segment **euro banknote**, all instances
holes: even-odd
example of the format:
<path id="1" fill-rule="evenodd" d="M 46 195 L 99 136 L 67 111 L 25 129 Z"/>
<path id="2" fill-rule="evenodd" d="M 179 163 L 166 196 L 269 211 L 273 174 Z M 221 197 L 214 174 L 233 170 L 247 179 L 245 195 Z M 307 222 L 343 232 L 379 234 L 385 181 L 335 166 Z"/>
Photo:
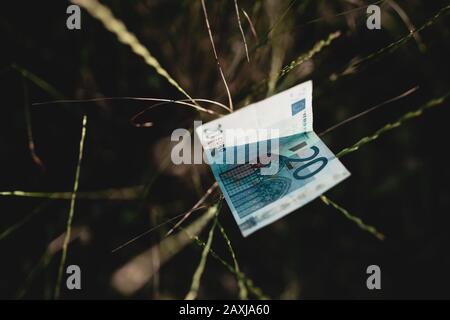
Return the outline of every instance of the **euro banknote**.
<path id="1" fill-rule="evenodd" d="M 215 177 L 237 223 L 243 235 L 246 236 L 292 212 L 313 200 L 349 176 L 349 172 L 323 142 L 313 130 L 312 103 L 312 82 L 308 81 L 261 101 L 240 109 L 233 113 L 200 126 L 196 131 Z"/>

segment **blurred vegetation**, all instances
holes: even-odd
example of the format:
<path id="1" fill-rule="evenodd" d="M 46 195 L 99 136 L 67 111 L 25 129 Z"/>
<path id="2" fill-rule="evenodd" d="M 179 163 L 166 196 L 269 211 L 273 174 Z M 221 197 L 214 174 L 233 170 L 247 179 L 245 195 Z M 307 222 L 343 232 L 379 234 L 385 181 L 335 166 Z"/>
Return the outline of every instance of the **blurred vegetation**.
<path id="1" fill-rule="evenodd" d="M 450 171 L 446 165 L 446 123 L 450 117 L 446 98 L 449 88 L 449 1 L 390 0 L 380 1 L 346 0 L 295 0 L 287 1 L 115 0 L 101 2 L 120 20 L 167 74 L 122 43 L 100 20 L 83 9 L 81 30 L 70 31 L 66 27 L 68 1 L 25 2 L 15 1 L 4 4 L 0 17 L 0 30 L 3 40 L 0 76 L 2 90 L 0 188 L 0 298 L 22 298 L 53 299 L 65 241 L 68 245 L 64 265 L 77 264 L 82 270 L 82 291 L 69 291 L 61 287 L 61 298 L 126 298 L 151 299 L 196 298 L 264 298 L 287 299 L 329 298 L 449 298 L 449 247 Z M 228 86 L 234 110 L 312 78 L 314 82 L 314 126 L 332 151 L 339 155 L 353 175 L 322 198 L 244 239 L 217 188 L 207 165 L 174 166 L 170 161 L 170 135 L 175 128 L 192 128 L 194 120 L 208 121 L 228 111 L 213 104 L 198 101 L 201 108 L 212 110 L 214 114 L 177 104 L 165 104 L 146 110 L 157 102 L 104 97 L 138 97 L 179 100 L 191 97 L 216 101 L 229 107 Z M 365 287 L 367 265 L 379 264 L 382 271 L 382 291 L 372 292 Z M 382 30 L 366 29 L 366 6 L 375 2 L 382 7 Z M 88 119 L 85 138 L 81 139 L 82 116 Z M 41 102 L 73 99 L 89 101 L 36 104 Z M 212 38 L 208 33 L 204 12 L 206 8 Z M 71 213 L 70 237 L 65 233 Z M 189 215 L 181 224 L 177 224 L 187 211 Z M 81 163 L 79 157 L 81 144 L 84 148 Z M 151 122 L 152 126 L 135 126 Z"/>

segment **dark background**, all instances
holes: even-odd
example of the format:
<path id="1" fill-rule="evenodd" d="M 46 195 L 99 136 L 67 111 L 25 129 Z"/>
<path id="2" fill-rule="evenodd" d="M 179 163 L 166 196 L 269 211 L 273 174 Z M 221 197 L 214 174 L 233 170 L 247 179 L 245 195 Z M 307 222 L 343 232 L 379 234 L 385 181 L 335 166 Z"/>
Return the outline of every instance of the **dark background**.
<path id="1" fill-rule="evenodd" d="M 193 120 L 211 120 L 191 109 L 167 104 L 145 114 L 142 119 L 156 123 L 152 128 L 135 128 L 129 119 L 150 104 L 133 101 L 115 101 L 31 106 L 30 103 L 61 99 L 84 99 L 96 97 L 127 96 L 182 99 L 181 94 L 86 12 L 82 9 L 82 30 L 69 31 L 66 27 L 68 1 L 11 1 L 1 5 L 0 18 L 1 45 L 0 74 L 1 101 L 0 124 L 0 191 L 20 190 L 46 192 L 72 190 L 78 153 L 82 114 L 88 114 L 88 127 L 80 180 L 80 192 L 118 189 L 149 184 L 149 192 L 135 200 L 79 199 L 76 204 L 74 226 L 84 228 L 84 236 L 69 245 L 67 264 L 78 264 L 83 271 L 82 290 L 78 292 L 62 291 L 62 298 L 125 298 L 111 288 L 110 279 L 113 272 L 137 254 L 158 243 L 172 225 L 167 224 L 114 254 L 110 251 L 134 236 L 191 208 L 214 180 L 207 165 L 160 168 L 170 146 L 168 138 L 175 128 L 192 128 Z M 339 212 L 318 200 L 244 239 L 225 203 L 219 216 L 235 250 L 242 271 L 269 296 L 276 299 L 449 298 L 450 275 L 449 240 L 450 207 L 447 158 L 449 109 L 445 102 L 341 159 L 353 176 L 327 193 L 330 198 L 386 235 L 384 242 L 360 229 Z M 323 140 L 336 153 L 430 100 L 446 94 L 449 88 L 449 14 L 442 16 L 420 34 L 420 43 L 413 38 L 395 50 L 366 61 L 349 74 L 334 78 L 330 75 L 344 71 L 353 59 L 365 57 L 406 35 L 409 29 L 388 3 L 382 5 L 382 31 L 369 31 L 365 25 L 365 9 L 346 12 L 365 5 L 366 1 L 294 1 L 285 16 L 281 16 L 291 2 L 240 0 L 239 5 L 249 13 L 259 36 L 259 49 L 250 51 L 250 63 L 246 62 L 233 1 L 206 1 L 215 43 L 236 107 L 245 105 L 244 97 L 252 92 L 252 102 L 264 98 L 267 91 L 258 92 L 250 88 L 269 76 L 273 59 L 281 59 L 283 67 L 336 29 L 343 34 L 310 60 L 294 70 L 278 84 L 276 92 L 309 79 L 314 81 L 314 127 L 318 133 L 345 119 L 417 86 L 419 90 L 405 98 L 384 106 L 325 135 Z M 104 1 L 191 96 L 227 102 L 226 94 L 217 69 L 199 1 Z M 0 298 L 51 298 L 60 259 L 59 252 L 44 264 L 42 258 L 49 243 L 64 232 L 69 208 L 69 200 L 0 196 L 0 234 L 18 222 L 20 227 L 0 240 Z M 161 268 L 159 275 L 131 297 L 142 299 L 183 298 L 189 289 L 192 276 L 200 260 L 201 248 L 191 244 Z M 238 298 L 235 277 L 215 259 L 210 256 L 201 283 L 199 299 Z M 425 23 L 442 8 L 449 5 L 448 1 L 397 1 L 416 28 Z M 382 273 L 382 290 L 374 292 L 366 288 L 366 267 L 372 264 L 380 265 Z M 29 108 L 36 151 L 45 166 L 45 171 L 32 160 L 28 146 L 25 108 Z M 55 94 L 22 77 L 18 69 L 33 73 L 56 89 Z M 224 241 L 217 231 L 212 249 L 228 262 L 232 261 Z M 258 45 L 242 13 L 241 19 L 250 49 Z M 280 20 L 265 42 L 265 36 L 281 15 Z M 199 237 L 206 241 L 206 229 Z"/>

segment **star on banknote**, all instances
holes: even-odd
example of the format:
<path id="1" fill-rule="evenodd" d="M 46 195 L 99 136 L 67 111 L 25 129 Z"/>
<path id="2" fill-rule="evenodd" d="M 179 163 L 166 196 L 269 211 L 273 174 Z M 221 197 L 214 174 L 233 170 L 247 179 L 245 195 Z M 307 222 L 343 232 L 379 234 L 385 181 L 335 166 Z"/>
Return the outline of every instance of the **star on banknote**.
<path id="1" fill-rule="evenodd" d="M 312 99 L 312 82 L 308 81 L 263 100 L 243 108 L 231 114 L 197 127 L 196 132 L 201 142 L 214 175 L 221 189 L 235 219 L 243 235 L 247 236 L 259 229 L 277 220 L 313 200 L 349 176 L 349 172 L 323 142 L 313 130 Z"/>

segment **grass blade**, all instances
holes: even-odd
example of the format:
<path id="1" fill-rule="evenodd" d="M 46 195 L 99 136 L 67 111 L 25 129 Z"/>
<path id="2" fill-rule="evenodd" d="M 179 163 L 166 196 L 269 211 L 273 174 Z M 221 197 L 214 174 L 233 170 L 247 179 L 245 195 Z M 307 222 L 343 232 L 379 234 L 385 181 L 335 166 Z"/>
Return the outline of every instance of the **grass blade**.
<path id="1" fill-rule="evenodd" d="M 64 267 L 66 260 L 69 241 L 70 241 L 72 224 L 74 213 L 76 197 L 78 189 L 81 164 L 83 157 L 84 141 L 85 143 L 87 121 L 87 117 L 88 116 L 84 115 L 82 123 L 82 129 L 80 142 L 79 147 L 79 154 L 74 183 L 73 191 L 70 204 L 70 207 L 65 236 L 63 244 L 61 260 L 60 262 L 54 296 L 55 299 L 59 298 L 62 278 Z"/>
<path id="2" fill-rule="evenodd" d="M 238 272 L 236 273 L 240 273 L 240 270 L 234 250 L 231 244 L 231 242 L 225 231 L 223 227 L 219 222 L 218 226 L 222 236 L 226 242 L 234 264 L 234 269 Z M 239 296 L 241 300 L 247 300 L 248 298 L 248 292 L 246 286 L 244 282 L 241 277 L 236 277 L 237 279 L 239 290 Z"/>
<path id="3" fill-rule="evenodd" d="M 84 8 L 95 18 L 102 22 L 106 29 L 115 34 L 120 42 L 130 47 L 134 53 L 143 58 L 147 65 L 152 67 L 173 86 L 191 101 L 194 105 L 198 106 L 194 100 L 170 75 L 160 64 L 156 58 L 149 52 L 147 48 L 142 45 L 133 33 L 128 30 L 122 21 L 118 20 L 113 14 L 109 8 L 100 3 L 96 0 L 72 0 L 72 2 Z"/>
<path id="4" fill-rule="evenodd" d="M 214 251 L 210 248 L 209 252 L 213 258 L 217 260 L 229 270 L 233 274 L 244 282 L 250 292 L 256 297 L 261 300 L 271 299 L 266 295 L 263 292 L 259 287 L 255 286 L 252 280 L 247 277 L 244 273 L 237 270 L 222 258 Z M 203 248 L 206 246 L 206 243 L 199 239 L 198 236 L 191 236 L 188 232 L 188 236 L 195 240 L 196 244 Z M 181 226 L 180 229 L 184 230 Z"/>
<path id="5" fill-rule="evenodd" d="M 194 240 L 197 235 L 201 232 L 214 217 L 217 213 L 218 205 L 214 205 L 185 228 L 179 228 L 183 230 L 168 237 L 163 238 L 160 243 L 134 257 L 129 261 L 114 272 L 112 276 L 111 283 L 112 287 L 125 296 L 130 296 L 140 289 L 158 272 L 161 267 Z M 154 269 L 153 259 L 155 255 L 155 250 L 159 256 L 158 270 Z"/>
<path id="6" fill-rule="evenodd" d="M 197 298 L 198 293 L 200 285 L 201 278 L 203 273 L 205 269 L 207 259 L 209 251 L 211 248 L 212 243 L 215 229 L 217 225 L 217 212 L 216 217 L 210 230 L 208 234 L 208 239 L 206 244 L 202 251 L 201 258 L 200 262 L 193 276 L 191 285 L 190 289 L 188 293 L 185 297 L 185 300 L 193 300 Z"/>
<path id="7" fill-rule="evenodd" d="M 412 88 L 405 92 L 395 97 L 389 99 L 369 108 L 361 112 L 342 121 L 330 127 L 324 131 L 319 134 L 319 136 L 322 136 L 342 126 L 374 111 L 386 105 L 399 100 L 407 96 L 408 96 L 418 90 L 420 88 L 417 86 L 413 88 Z"/>
<path id="8" fill-rule="evenodd" d="M 447 14 L 450 9 L 450 4 L 439 10 L 436 14 L 420 27 L 410 31 L 408 34 L 384 47 L 375 52 L 372 53 L 367 56 L 356 61 L 352 61 L 342 72 L 331 74 L 330 79 L 335 82 L 339 77 L 353 73 L 354 71 L 364 63 L 368 61 L 376 58 L 386 53 L 391 52 L 397 49 L 402 45 L 407 42 L 412 38 L 414 38 L 415 34 L 420 32 L 433 25 L 438 19 Z"/>
<path id="9" fill-rule="evenodd" d="M 384 240 L 385 239 L 385 235 L 377 230 L 375 227 L 366 224 L 358 217 L 352 215 L 344 208 L 340 206 L 334 202 L 324 195 L 323 194 L 320 198 L 326 205 L 330 205 L 336 209 L 340 212 L 349 220 L 357 224 L 357 226 L 361 229 L 370 233 L 380 240 Z"/>
<path id="10" fill-rule="evenodd" d="M 360 147 L 377 139 L 378 137 L 387 132 L 402 125 L 405 122 L 411 119 L 418 117 L 422 115 L 424 111 L 433 107 L 440 105 L 450 96 L 450 92 L 441 97 L 432 100 L 427 103 L 414 111 L 408 112 L 401 117 L 395 122 L 386 124 L 386 125 L 379 129 L 374 133 L 361 139 L 353 145 L 349 147 L 345 148 L 336 154 L 336 157 L 339 158 L 353 152 L 357 151 Z"/>
<path id="11" fill-rule="evenodd" d="M 33 131 L 32 127 L 31 114 L 29 104 L 29 96 L 28 87 L 25 78 L 23 78 L 24 103 L 24 109 L 26 126 L 27 130 L 28 146 L 31 157 L 34 163 L 43 171 L 45 171 L 45 167 L 42 161 L 36 152 L 35 144 L 33 136 Z"/>
<path id="12" fill-rule="evenodd" d="M 246 54 L 247 61 L 250 62 L 249 54 L 248 52 L 248 48 L 244 32 L 242 26 L 240 18 L 239 7 L 237 1 L 238 0 L 234 0 L 235 9 L 237 18 L 238 24 L 241 34 L 243 41 Z"/>
<path id="13" fill-rule="evenodd" d="M 227 92 L 229 103 L 229 111 L 232 112 L 233 110 L 233 104 L 230 91 L 226 80 L 221 66 L 215 46 L 209 21 L 205 3 L 204 0 L 201 0 L 202 7 L 208 32 L 214 55 L 218 68 L 226 90 Z"/>

